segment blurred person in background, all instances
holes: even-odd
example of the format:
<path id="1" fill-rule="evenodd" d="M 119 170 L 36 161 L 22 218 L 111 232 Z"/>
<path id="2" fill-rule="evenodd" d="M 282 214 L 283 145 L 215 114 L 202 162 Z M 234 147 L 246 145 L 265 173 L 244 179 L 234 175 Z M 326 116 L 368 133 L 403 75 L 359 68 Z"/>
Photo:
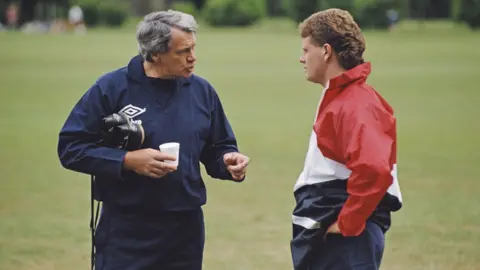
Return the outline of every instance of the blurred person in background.
<path id="1" fill-rule="evenodd" d="M 15 29 L 18 27 L 19 13 L 19 9 L 16 4 L 12 3 L 6 8 L 6 12 L 5 16 L 6 20 L 6 28 L 9 29 Z"/>
<path id="2" fill-rule="evenodd" d="M 84 18 L 83 11 L 80 6 L 74 5 L 69 9 L 68 14 L 69 28 L 73 29 L 74 33 L 81 34 L 86 33 L 87 30 L 84 22 Z"/>
<path id="3" fill-rule="evenodd" d="M 371 64 L 364 61 L 365 41 L 360 29 L 350 14 L 346 11 L 338 9 L 329 9 L 313 14 L 300 24 L 303 52 L 300 61 L 304 67 L 307 80 L 324 86 L 315 116 L 304 167 L 294 187 L 294 196 L 297 203 L 292 215 L 293 237 L 291 244 L 292 259 L 295 270 L 377 270 L 380 266 L 384 249 L 384 235 L 391 225 L 391 212 L 399 210 L 403 204 L 396 174 L 396 120 L 392 108 L 382 96 L 366 82 L 371 70 Z"/>
<path id="4" fill-rule="evenodd" d="M 398 22 L 399 18 L 399 14 L 397 10 L 393 8 L 386 10 L 386 16 L 388 20 L 389 28 L 388 26 L 389 31 L 395 30 L 394 29 Z"/>
<path id="5" fill-rule="evenodd" d="M 239 182 L 244 181 L 249 158 L 239 152 L 236 139 L 214 87 L 205 79 L 193 73 L 196 62 L 195 49 L 197 23 L 191 15 L 173 11 L 163 11 L 149 14 L 139 23 L 136 34 L 140 54 L 132 58 L 127 66 L 108 72 L 99 78 L 75 105 L 59 134 L 58 153 L 62 165 L 67 169 L 95 176 L 95 199 L 103 202 L 101 214 L 94 238 L 95 248 L 94 262 L 96 270 L 141 269 L 190 270 L 202 270 L 205 231 L 202 207 L 206 201 L 206 188 L 201 176 L 200 163 L 204 164 L 206 171 L 211 177 Z M 100 145 L 103 118 L 118 112 L 128 116 L 129 125 L 137 125 L 135 131 L 140 130 L 141 145 L 138 150 L 128 151 L 121 148 L 108 148 Z M 175 156 L 159 151 L 159 145 L 169 142 L 180 142 L 180 152 L 177 166 L 167 162 L 176 160 Z"/>

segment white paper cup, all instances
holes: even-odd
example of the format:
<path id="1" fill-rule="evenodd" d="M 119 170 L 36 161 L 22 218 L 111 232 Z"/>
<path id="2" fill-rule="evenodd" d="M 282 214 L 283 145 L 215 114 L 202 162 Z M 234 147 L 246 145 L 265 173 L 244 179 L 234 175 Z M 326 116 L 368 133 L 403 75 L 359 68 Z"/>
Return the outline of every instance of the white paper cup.
<path id="1" fill-rule="evenodd" d="M 176 157 L 176 159 L 175 161 L 169 160 L 165 160 L 165 163 L 174 164 L 172 165 L 178 166 L 180 144 L 175 142 L 168 142 L 170 143 L 165 143 L 160 145 L 159 147 L 160 151 Z"/>

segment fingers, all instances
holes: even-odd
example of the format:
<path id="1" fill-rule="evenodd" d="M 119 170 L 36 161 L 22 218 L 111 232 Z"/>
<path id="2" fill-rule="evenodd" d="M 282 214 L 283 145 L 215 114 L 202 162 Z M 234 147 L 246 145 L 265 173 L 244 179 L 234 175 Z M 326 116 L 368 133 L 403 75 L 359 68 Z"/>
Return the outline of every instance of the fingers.
<path id="1" fill-rule="evenodd" d="M 160 162 L 163 164 L 161 165 L 163 170 L 168 172 L 172 172 L 177 170 L 177 165 L 163 162 Z"/>
<path id="2" fill-rule="evenodd" d="M 232 173 L 233 174 L 238 174 L 242 173 L 245 169 L 245 166 L 235 165 L 236 166 L 231 165 L 227 167 L 228 171 Z"/>
<path id="3" fill-rule="evenodd" d="M 247 167 L 249 163 L 249 159 L 245 157 L 239 163 L 235 165 L 229 165 L 227 166 L 228 170 L 232 172 L 233 173 L 238 174 L 244 172 L 245 168 Z"/>
<path id="4" fill-rule="evenodd" d="M 166 175 L 167 173 L 163 171 L 156 169 L 154 169 L 148 173 L 147 176 L 153 178 L 160 178 Z"/>
<path id="5" fill-rule="evenodd" d="M 230 171 L 231 174 L 233 179 L 239 181 L 244 179 L 246 174 L 246 167 L 244 167 L 240 170 L 236 171 Z"/>
<path id="6" fill-rule="evenodd" d="M 340 230 L 338 226 L 338 222 L 336 222 L 331 225 L 330 226 L 327 230 L 327 233 L 337 234 L 340 233 Z"/>
<path id="7" fill-rule="evenodd" d="M 236 153 L 229 153 L 231 154 L 226 154 L 224 157 L 224 161 L 227 166 L 227 170 L 229 171 L 232 176 L 233 180 L 237 181 L 241 181 L 245 178 L 246 170 L 247 167 L 250 161 L 251 160 L 247 157 L 243 155 Z"/>
<path id="8" fill-rule="evenodd" d="M 172 171 L 166 170 L 162 170 L 157 168 L 153 168 L 145 175 L 152 178 L 159 178 L 163 177 L 169 173 L 174 172 Z"/>
<path id="9" fill-rule="evenodd" d="M 243 179 L 244 179 L 245 175 L 244 173 L 240 174 L 232 174 L 232 176 L 233 180 L 240 181 Z"/>
<path id="10" fill-rule="evenodd" d="M 177 170 L 177 166 L 173 164 L 169 164 L 164 162 L 159 162 L 153 166 L 150 170 L 150 172 L 160 177 L 162 177 L 169 173 L 173 172 Z"/>
<path id="11" fill-rule="evenodd" d="M 177 169 L 177 165 L 164 162 L 160 161 L 154 161 L 156 162 L 152 163 L 152 167 L 153 169 L 168 172 L 172 172 L 176 170 Z"/>
<path id="12" fill-rule="evenodd" d="M 234 152 L 230 153 L 224 154 L 223 158 L 226 165 L 239 166 L 244 166 L 248 165 L 250 159 L 247 157 L 241 154 L 236 152 Z"/>
<path id="13" fill-rule="evenodd" d="M 224 163 L 227 165 L 235 165 L 237 161 L 236 162 L 236 158 L 234 154 L 235 153 L 228 153 L 224 155 Z"/>
<path id="14" fill-rule="evenodd" d="M 176 157 L 172 155 L 168 154 L 164 152 L 158 151 L 157 151 L 153 154 L 153 158 L 158 161 L 162 161 L 167 160 L 172 161 L 176 161 Z"/>
<path id="15" fill-rule="evenodd" d="M 155 161 L 155 162 L 151 164 L 146 174 L 148 176 L 152 178 L 159 178 L 164 176 L 169 173 L 173 172 L 177 170 L 177 165 L 173 164 L 171 164 L 159 161 Z"/>

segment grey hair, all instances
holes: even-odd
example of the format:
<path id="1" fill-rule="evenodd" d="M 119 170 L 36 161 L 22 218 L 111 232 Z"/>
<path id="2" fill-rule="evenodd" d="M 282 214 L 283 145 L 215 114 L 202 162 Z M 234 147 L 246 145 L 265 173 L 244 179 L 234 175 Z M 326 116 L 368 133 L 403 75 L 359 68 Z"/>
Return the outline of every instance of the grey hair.
<path id="1" fill-rule="evenodd" d="M 138 43 L 138 48 L 139 52 L 146 61 L 152 61 L 152 55 L 168 52 L 171 36 L 172 28 L 177 28 L 186 32 L 196 33 L 198 27 L 197 23 L 192 15 L 177 11 L 169 10 L 165 11 L 154 12 L 147 15 L 144 18 L 137 26 L 136 38 Z"/>

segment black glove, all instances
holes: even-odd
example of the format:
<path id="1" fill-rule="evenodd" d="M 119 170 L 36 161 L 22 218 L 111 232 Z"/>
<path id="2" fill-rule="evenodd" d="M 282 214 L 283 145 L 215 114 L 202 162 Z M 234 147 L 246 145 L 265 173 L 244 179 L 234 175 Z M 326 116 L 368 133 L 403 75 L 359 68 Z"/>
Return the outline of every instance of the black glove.
<path id="1" fill-rule="evenodd" d="M 130 151 L 139 149 L 142 145 L 144 141 L 145 135 L 144 130 L 141 124 L 132 122 L 130 118 L 123 113 L 115 113 L 108 116 L 103 119 L 103 126 L 101 131 L 103 136 L 102 145 L 107 147 L 124 149 Z"/>

